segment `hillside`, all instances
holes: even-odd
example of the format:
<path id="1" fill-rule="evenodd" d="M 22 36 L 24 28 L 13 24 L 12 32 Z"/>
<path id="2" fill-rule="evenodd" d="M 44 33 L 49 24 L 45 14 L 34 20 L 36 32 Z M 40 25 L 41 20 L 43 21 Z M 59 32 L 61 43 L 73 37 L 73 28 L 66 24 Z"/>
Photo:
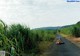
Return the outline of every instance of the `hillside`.
<path id="1" fill-rule="evenodd" d="M 32 29 L 35 30 L 55 30 L 65 28 L 75 25 L 73 24 L 71 25 L 62 26 L 52 27 L 43 27 Z"/>
<path id="2" fill-rule="evenodd" d="M 35 30 L 56 30 L 62 27 L 42 27 L 40 28 L 35 28 Z"/>
<path id="3" fill-rule="evenodd" d="M 60 29 L 61 33 L 73 36 L 78 37 L 80 37 L 80 21 L 75 24 L 68 26 L 70 27 L 65 27 Z"/>

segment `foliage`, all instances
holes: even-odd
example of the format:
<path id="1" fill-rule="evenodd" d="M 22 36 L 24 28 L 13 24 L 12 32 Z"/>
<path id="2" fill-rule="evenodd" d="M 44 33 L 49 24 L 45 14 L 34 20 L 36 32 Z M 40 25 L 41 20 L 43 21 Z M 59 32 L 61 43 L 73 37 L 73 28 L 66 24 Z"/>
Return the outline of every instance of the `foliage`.
<path id="1" fill-rule="evenodd" d="M 75 26 L 72 31 L 72 34 L 77 37 L 80 37 L 80 22 L 78 22 Z"/>
<path id="2" fill-rule="evenodd" d="M 25 26 L 18 24 L 14 24 L 8 27 L 3 21 L 1 21 L 0 26 L 0 50 L 5 50 L 7 54 L 7 56 L 11 55 L 18 56 L 25 56 L 29 54 L 33 54 L 34 55 L 40 51 L 39 48 L 39 46 L 38 46 L 41 41 L 43 42 L 44 41 L 53 41 L 56 33 L 56 31 L 51 31 L 53 30 L 49 31 L 51 30 L 32 30 L 29 28 Z"/>
<path id="3" fill-rule="evenodd" d="M 64 28 L 60 29 L 62 31 L 60 32 L 68 35 L 71 35 L 76 37 L 80 37 L 80 22 L 77 23 L 69 27 Z"/>
<path id="4" fill-rule="evenodd" d="M 60 32 L 68 35 L 72 35 L 72 32 L 73 26 L 71 26 L 69 27 L 60 29 Z"/>

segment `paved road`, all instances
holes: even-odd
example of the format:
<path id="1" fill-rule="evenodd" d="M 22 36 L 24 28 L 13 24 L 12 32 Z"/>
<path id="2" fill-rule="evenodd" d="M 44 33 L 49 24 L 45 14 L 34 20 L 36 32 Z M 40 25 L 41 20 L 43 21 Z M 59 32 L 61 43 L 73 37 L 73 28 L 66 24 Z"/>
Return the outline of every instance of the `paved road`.
<path id="1" fill-rule="evenodd" d="M 66 39 L 64 38 L 61 39 L 65 42 L 65 44 L 59 45 L 53 44 L 47 52 L 46 51 L 47 56 L 80 56 L 80 48 L 76 46 L 72 43 Z"/>

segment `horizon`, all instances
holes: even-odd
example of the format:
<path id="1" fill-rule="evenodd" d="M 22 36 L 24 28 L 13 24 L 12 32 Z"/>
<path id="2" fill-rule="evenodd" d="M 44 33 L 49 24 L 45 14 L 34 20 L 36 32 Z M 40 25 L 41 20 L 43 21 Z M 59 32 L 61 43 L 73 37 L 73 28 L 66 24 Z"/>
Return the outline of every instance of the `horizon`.
<path id="1" fill-rule="evenodd" d="M 45 1 L 41 0 L 37 1 L 38 0 L 12 0 L 14 1 L 10 0 L 5 1 L 7 0 L 0 0 L 0 13 L 1 11 L 0 16 L 1 20 L 3 20 L 7 25 L 16 24 L 14 23 L 19 23 L 23 25 L 26 25 L 32 29 L 37 28 L 51 26 L 62 26 L 74 24 L 78 22 L 79 20 L 80 22 L 80 12 L 79 14 L 80 9 L 80 7 L 79 9 L 80 3 L 78 2 L 68 2 L 65 0 L 58 0 L 60 1 L 56 0 L 43 0 Z"/>
<path id="2" fill-rule="evenodd" d="M 75 22 L 74 24 L 70 24 L 59 26 L 48 26 L 42 27 L 30 28 L 31 29 L 41 28 L 52 27 L 62 27 L 72 25 L 76 24 Z M 78 22 L 79 22 L 79 21 L 78 20 Z"/>
<path id="3" fill-rule="evenodd" d="M 76 24 L 78 22 L 80 21 L 77 21 L 76 23 L 72 24 L 61 25 L 59 26 L 60 25 L 56 26 L 47 26 L 39 27 L 31 28 L 25 24 L 22 24 L 21 25 L 29 27 L 31 29 L 41 28 L 50 27 L 62 27 L 72 25 Z M 14 23 L 10 24 L 7 24 L 8 26 L 15 24 L 19 24 L 21 23 Z M 5 22 L 4 23 L 6 24 Z"/>

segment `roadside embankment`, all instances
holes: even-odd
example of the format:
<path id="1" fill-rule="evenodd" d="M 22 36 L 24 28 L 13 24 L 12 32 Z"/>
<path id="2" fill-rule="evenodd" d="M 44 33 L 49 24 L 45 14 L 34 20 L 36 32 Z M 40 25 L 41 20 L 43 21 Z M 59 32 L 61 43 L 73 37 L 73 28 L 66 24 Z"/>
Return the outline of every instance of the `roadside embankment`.
<path id="1" fill-rule="evenodd" d="M 76 37 L 63 34 L 61 34 L 61 35 L 70 41 L 77 46 L 80 47 L 80 37 Z"/>

